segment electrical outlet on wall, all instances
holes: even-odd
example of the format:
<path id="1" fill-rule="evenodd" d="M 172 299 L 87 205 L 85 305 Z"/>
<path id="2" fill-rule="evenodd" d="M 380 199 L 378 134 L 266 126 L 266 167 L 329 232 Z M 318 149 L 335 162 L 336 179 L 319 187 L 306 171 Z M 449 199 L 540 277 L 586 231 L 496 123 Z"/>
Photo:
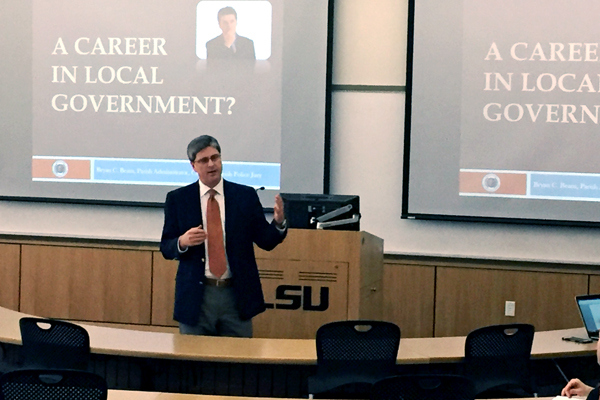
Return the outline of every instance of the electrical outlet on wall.
<path id="1" fill-rule="evenodd" d="M 505 316 L 515 317 L 515 312 L 516 302 L 514 301 L 506 301 L 505 304 Z"/>

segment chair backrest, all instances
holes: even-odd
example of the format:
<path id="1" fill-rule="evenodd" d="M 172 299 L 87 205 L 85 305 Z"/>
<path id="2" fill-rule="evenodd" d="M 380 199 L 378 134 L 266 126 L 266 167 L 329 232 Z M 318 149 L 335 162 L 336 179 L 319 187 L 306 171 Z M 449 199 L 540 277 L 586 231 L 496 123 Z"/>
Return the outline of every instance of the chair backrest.
<path id="1" fill-rule="evenodd" d="M 32 368 L 82 369 L 86 370 L 90 353 L 90 346 L 89 335 L 83 327 L 64 321 L 27 317 L 20 319 L 20 328 L 23 346 L 22 350 L 24 367 Z"/>
<path id="2" fill-rule="evenodd" d="M 337 368 L 343 367 L 356 369 L 364 368 L 373 373 L 379 371 L 386 372 L 388 376 L 394 374 L 401 335 L 399 327 L 391 322 L 366 320 L 336 321 L 323 325 L 318 330 L 316 336 L 317 364 L 319 368 L 333 366 Z"/>
<path id="3" fill-rule="evenodd" d="M 504 385 L 514 385 L 522 388 L 527 391 L 532 391 L 531 385 L 532 381 L 530 369 L 530 358 L 535 328 L 529 324 L 508 324 L 504 325 L 494 325 L 476 329 L 467 335 L 465 345 L 465 374 L 475 383 L 476 395 L 484 391 Z"/>
<path id="4" fill-rule="evenodd" d="M 349 360 L 353 361 L 362 360 L 379 360 L 396 362 L 400 339 L 400 330 L 397 325 L 384 321 L 360 320 L 350 320 L 333 322 L 324 325 L 319 328 L 316 335 L 317 356 L 318 361 L 337 360 Z"/>
<path id="5" fill-rule="evenodd" d="M 73 370 L 15 370 L 0 376 L 0 399 L 5 400 L 88 400 L 106 400 L 108 391 L 106 381 L 102 377 L 85 371 Z"/>
<path id="6" fill-rule="evenodd" d="M 343 398 L 366 398 L 373 383 L 385 377 L 395 375 L 400 338 L 400 329 L 392 322 L 365 320 L 352 320 L 327 323 L 318 329 L 316 335 L 317 365 L 317 374 L 308 378 L 308 386 L 309 396 L 327 393 L 326 398 L 332 398 L 330 393 L 337 392 L 343 393 Z"/>
<path id="7" fill-rule="evenodd" d="M 450 375 L 403 375 L 386 378 L 377 382 L 372 386 L 370 397 L 371 400 L 466 400 L 471 400 L 475 398 L 475 391 L 473 382 L 464 376 Z"/>

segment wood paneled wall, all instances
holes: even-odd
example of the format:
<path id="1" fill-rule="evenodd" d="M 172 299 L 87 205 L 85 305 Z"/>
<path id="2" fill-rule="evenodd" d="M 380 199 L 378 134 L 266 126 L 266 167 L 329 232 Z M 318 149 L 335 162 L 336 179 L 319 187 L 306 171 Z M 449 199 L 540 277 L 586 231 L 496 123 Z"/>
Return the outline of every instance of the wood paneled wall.
<path id="1" fill-rule="evenodd" d="M 138 247 L 103 243 L 43 242 L 33 240 L 25 243 L 3 244 L 0 248 L 0 277 L 7 288 L 1 291 L 3 305 L 25 313 L 46 317 L 100 323 L 125 324 L 135 326 L 178 326 L 172 319 L 177 262 L 164 260 L 155 247 Z M 318 328 L 326 322 L 350 319 L 380 319 L 381 312 L 383 261 L 383 240 L 365 232 L 290 230 L 286 241 L 271 252 L 256 250 L 258 266 L 268 310 L 255 319 L 254 332 L 256 337 L 301 338 L 313 338 Z"/>
<path id="2" fill-rule="evenodd" d="M 152 290 L 152 324 L 164 326 L 178 326 L 173 319 L 173 308 L 175 288 L 175 279 L 178 265 L 176 260 L 165 260 L 160 252 L 153 252 L 153 262 L 152 267 L 153 271 Z"/>
<path id="3" fill-rule="evenodd" d="M 600 293 L 600 276 L 596 276 L 592 275 L 594 276 L 590 276 L 589 286 L 589 290 L 588 292 L 589 294 Z M 583 293 L 579 293 L 581 294 L 585 294 L 585 292 Z"/>
<path id="4" fill-rule="evenodd" d="M 400 262 L 385 262 L 384 267 L 384 277 L 383 296 L 384 300 L 383 319 L 397 324 L 401 329 L 401 337 L 433 337 L 434 329 L 435 283 L 435 267 L 427 266 L 406 265 Z"/>
<path id="5" fill-rule="evenodd" d="M 348 292 L 348 298 L 332 298 L 332 307 L 344 307 L 338 304 L 358 304 L 355 292 L 362 298 L 361 303 L 383 304 L 370 315 L 379 313 L 381 319 L 397 323 L 401 328 L 403 337 L 462 336 L 478 327 L 497 323 L 526 322 L 534 324 L 537 330 L 546 330 L 579 327 L 581 323 L 574 300 L 575 295 L 600 292 L 600 272 L 592 266 L 563 266 L 519 265 L 511 263 L 443 260 L 438 262 L 393 256 L 386 258 L 383 269 L 383 279 L 367 274 L 361 276 L 363 283 L 358 290 Z M 176 262 L 164 260 L 155 247 L 125 248 L 117 246 L 88 244 L 0 243 L 0 304 L 11 309 L 46 317 L 147 326 L 173 326 L 172 309 Z M 292 252 L 315 254 L 311 249 L 283 248 L 279 252 L 257 253 L 259 261 L 278 264 L 275 269 L 283 269 L 281 254 Z M 516 317 L 504 317 L 505 301 L 516 301 Z M 349 268 L 333 260 L 327 268 Z M 267 301 L 275 287 L 265 286 Z M 340 315 L 340 319 L 350 317 L 348 307 Z M 339 279 L 350 281 L 349 273 L 345 272 Z M 378 257 L 366 253 L 376 264 Z M 377 301 L 369 300 L 369 296 L 378 297 Z"/>
<path id="6" fill-rule="evenodd" d="M 18 311 L 19 307 L 20 252 L 20 246 L 15 244 L 0 244 L 0 306 L 8 308 L 12 310 Z"/>
<path id="7" fill-rule="evenodd" d="M 387 259 L 384 265 L 384 319 L 394 322 L 401 327 L 403 337 L 426 337 L 463 336 L 476 328 L 488 325 L 520 322 L 533 324 L 538 331 L 580 327 L 582 323 L 574 299 L 577 294 L 600 293 L 600 278 L 593 269 L 574 266 L 552 269 L 545 266 L 520 266 L 509 263 L 508 267 L 500 262 L 493 265 L 483 261 L 479 266 L 476 262 L 467 264 L 445 260 L 441 263 L 393 260 Z M 515 301 L 515 317 L 505 316 L 505 301 Z"/>
<path id="8" fill-rule="evenodd" d="M 472 330 L 485 325 L 515 323 L 529 323 L 534 325 L 538 331 L 571 328 L 582 325 L 574 300 L 576 294 L 587 293 L 588 275 L 576 274 L 511 271 L 487 269 L 455 268 L 439 267 L 437 271 L 435 322 L 435 336 L 466 335 Z M 505 301 L 515 301 L 515 317 L 505 316 Z"/>
<path id="9" fill-rule="evenodd" d="M 87 321 L 102 321 L 135 324 L 150 324 L 151 300 L 151 252 L 144 251 L 34 245 L 23 245 L 21 267 L 21 292 L 20 311 L 39 316 Z"/>

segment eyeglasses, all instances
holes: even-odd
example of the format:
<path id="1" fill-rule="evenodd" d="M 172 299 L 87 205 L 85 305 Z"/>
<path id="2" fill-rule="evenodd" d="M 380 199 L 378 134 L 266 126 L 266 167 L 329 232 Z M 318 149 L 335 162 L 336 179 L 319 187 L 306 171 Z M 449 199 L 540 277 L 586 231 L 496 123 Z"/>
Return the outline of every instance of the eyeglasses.
<path id="1" fill-rule="evenodd" d="M 209 163 L 209 161 L 212 161 L 214 163 L 218 162 L 221 158 L 221 154 L 218 154 L 218 153 L 208 157 L 204 157 L 198 160 L 196 160 L 193 162 L 203 165 L 205 165 Z"/>

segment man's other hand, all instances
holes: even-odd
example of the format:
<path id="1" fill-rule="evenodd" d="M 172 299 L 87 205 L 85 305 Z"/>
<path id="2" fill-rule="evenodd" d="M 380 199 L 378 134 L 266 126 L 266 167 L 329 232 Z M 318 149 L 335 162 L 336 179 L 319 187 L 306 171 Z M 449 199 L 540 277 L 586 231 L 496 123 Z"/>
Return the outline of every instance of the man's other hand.
<path id="1" fill-rule="evenodd" d="M 179 237 L 179 245 L 182 250 L 192 246 L 196 246 L 201 244 L 205 241 L 207 236 L 206 231 L 202 230 L 202 225 L 192 228 Z"/>
<path id="2" fill-rule="evenodd" d="M 274 214 L 273 218 L 277 225 L 280 226 L 282 225 L 285 219 L 284 210 L 283 200 L 279 194 L 277 194 L 275 198 L 274 210 Z"/>

